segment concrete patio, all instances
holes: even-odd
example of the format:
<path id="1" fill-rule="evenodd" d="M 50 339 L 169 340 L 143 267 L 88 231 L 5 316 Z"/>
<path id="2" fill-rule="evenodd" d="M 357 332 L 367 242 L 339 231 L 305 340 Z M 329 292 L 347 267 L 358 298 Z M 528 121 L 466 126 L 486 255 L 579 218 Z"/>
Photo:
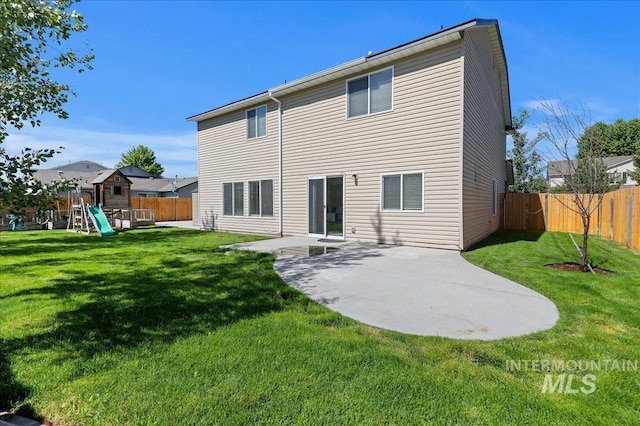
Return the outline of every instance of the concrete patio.
<path id="1" fill-rule="evenodd" d="M 556 307 L 550 300 L 534 291 L 469 263 L 455 251 L 370 244 L 320 242 L 314 238 L 298 237 L 287 237 L 229 246 L 238 249 L 272 252 L 278 255 L 274 268 L 284 281 L 330 309 L 361 322 L 381 328 L 410 334 L 465 339 L 491 340 L 524 335 L 554 327 L 559 317 Z"/>

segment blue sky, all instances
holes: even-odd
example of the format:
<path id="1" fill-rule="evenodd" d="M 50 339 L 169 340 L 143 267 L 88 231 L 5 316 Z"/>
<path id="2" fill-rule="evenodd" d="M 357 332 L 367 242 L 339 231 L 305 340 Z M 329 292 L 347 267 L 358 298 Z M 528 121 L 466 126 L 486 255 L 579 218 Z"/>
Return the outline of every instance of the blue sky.
<path id="1" fill-rule="evenodd" d="M 378 52 L 477 17 L 498 19 L 508 62 L 512 110 L 535 106 L 536 101 L 562 98 L 569 102 L 580 101 L 591 113 L 593 119 L 610 122 L 618 118 L 631 119 L 640 115 L 640 2 L 312 2 L 105 1 L 87 1 L 74 5 L 89 25 L 88 31 L 75 37 L 74 44 L 89 43 L 96 56 L 94 70 L 84 74 L 62 73 L 61 77 L 79 94 L 66 105 L 71 117 L 66 121 L 45 115 L 42 128 L 11 131 L 5 145 L 12 153 L 24 146 L 39 148 L 65 146 L 64 152 L 46 164 L 51 167 L 86 158 L 113 167 L 123 152 L 140 143 L 152 148 L 168 176 L 196 176 L 196 124 L 185 121 L 187 117 L 368 54 Z"/>

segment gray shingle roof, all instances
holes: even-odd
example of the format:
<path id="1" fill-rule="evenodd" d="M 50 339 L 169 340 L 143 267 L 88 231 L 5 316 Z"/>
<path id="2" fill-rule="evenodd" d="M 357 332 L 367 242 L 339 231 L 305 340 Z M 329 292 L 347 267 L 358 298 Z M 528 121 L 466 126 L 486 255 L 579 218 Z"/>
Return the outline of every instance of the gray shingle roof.
<path id="1" fill-rule="evenodd" d="M 178 179 L 174 185 L 174 178 L 156 178 L 129 176 L 125 173 L 122 174 L 131 182 L 131 190 L 138 192 L 170 192 L 198 182 L 198 177 L 190 177 Z M 87 190 L 92 191 L 94 183 L 102 183 L 110 176 L 119 169 L 107 169 L 96 172 L 62 171 L 62 177 L 69 180 L 76 179 L 82 190 Z M 41 169 L 34 172 L 34 178 L 46 184 L 50 183 L 55 180 L 61 180 L 59 169 Z"/>
<path id="2" fill-rule="evenodd" d="M 575 169 L 577 163 L 575 159 L 570 161 L 565 160 L 561 161 L 550 161 L 547 165 L 547 177 L 560 177 L 571 174 L 570 171 Z M 602 159 L 604 164 L 607 169 L 629 162 L 633 160 L 633 156 L 628 155 L 626 156 L 622 156 L 606 157 Z"/>
<path id="3" fill-rule="evenodd" d="M 68 180 L 76 180 L 79 186 L 83 189 L 92 189 L 92 181 L 97 177 L 97 173 L 93 172 L 63 171 L 62 172 L 62 176 L 59 174 L 57 169 L 41 169 L 35 171 L 33 175 L 35 179 L 39 180 L 45 184 L 48 184 L 54 181 L 60 180 L 62 177 Z"/>

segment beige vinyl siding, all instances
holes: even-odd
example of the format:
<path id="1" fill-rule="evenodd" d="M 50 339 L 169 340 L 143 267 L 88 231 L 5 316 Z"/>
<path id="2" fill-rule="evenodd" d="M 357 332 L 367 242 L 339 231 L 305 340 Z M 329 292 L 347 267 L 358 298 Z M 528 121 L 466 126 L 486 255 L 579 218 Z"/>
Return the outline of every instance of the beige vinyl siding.
<path id="1" fill-rule="evenodd" d="M 466 248 L 499 229 L 501 225 L 500 206 L 505 188 L 506 173 L 505 164 L 506 135 L 504 131 L 504 122 L 500 82 L 487 32 L 480 29 L 472 29 L 465 32 L 463 40 L 464 72 L 464 118 L 463 141 L 463 225 L 462 248 Z M 496 215 L 492 215 L 492 180 L 497 182 L 498 204 Z"/>
<path id="2" fill-rule="evenodd" d="M 307 235 L 307 178 L 312 176 L 345 175 L 344 229 L 346 239 L 458 249 L 460 215 L 459 211 L 460 181 L 459 177 L 461 86 L 460 42 L 456 42 L 425 53 L 404 59 L 394 64 L 393 110 L 372 115 L 346 119 L 346 80 L 358 74 L 282 98 L 283 107 L 283 218 L 285 235 Z M 424 172 L 424 212 L 380 212 L 381 173 Z M 356 171 L 359 177 L 357 187 L 351 176 Z M 369 71 L 384 69 L 389 65 Z"/>
<path id="3" fill-rule="evenodd" d="M 277 104 L 270 102 L 267 109 L 267 136 L 247 139 L 245 109 L 240 110 L 204 121 L 198 123 L 198 160 L 199 192 L 198 196 L 200 223 L 201 228 L 233 232 L 263 234 L 277 234 L 279 230 L 278 217 L 279 213 L 278 174 L 278 115 Z M 248 209 L 248 181 L 273 179 L 273 193 L 274 212 L 273 217 L 250 217 Z M 223 183 L 244 182 L 244 217 L 223 215 L 222 194 Z M 252 106 L 257 107 L 264 104 Z"/>

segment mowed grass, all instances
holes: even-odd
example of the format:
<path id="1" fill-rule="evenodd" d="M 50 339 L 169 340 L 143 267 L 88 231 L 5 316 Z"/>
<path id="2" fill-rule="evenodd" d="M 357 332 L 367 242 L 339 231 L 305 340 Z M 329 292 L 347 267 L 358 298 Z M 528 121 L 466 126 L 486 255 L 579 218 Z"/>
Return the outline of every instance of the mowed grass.
<path id="1" fill-rule="evenodd" d="M 584 374 L 595 373 L 596 391 L 589 394 L 541 393 L 546 371 L 507 368 L 511 361 L 542 360 L 640 360 L 640 256 L 613 243 L 594 238 L 591 247 L 594 264 L 617 272 L 608 276 L 569 273 L 543 267 L 545 263 L 575 260 L 577 252 L 566 234 L 499 233 L 465 255 L 467 259 L 546 295 L 557 304 L 561 319 L 554 329 L 527 336 L 487 342 L 404 335 L 365 326 L 324 308 L 284 284 L 272 270 L 273 255 L 225 250 L 218 246 L 258 238 L 228 234 L 161 228 L 133 230 L 108 238 L 57 231 L 0 233 L 0 409 L 29 410 L 59 425 L 158 424 L 382 424 L 450 423 L 467 424 L 640 424 L 640 371 L 578 371 L 573 387 L 579 390 Z"/>

